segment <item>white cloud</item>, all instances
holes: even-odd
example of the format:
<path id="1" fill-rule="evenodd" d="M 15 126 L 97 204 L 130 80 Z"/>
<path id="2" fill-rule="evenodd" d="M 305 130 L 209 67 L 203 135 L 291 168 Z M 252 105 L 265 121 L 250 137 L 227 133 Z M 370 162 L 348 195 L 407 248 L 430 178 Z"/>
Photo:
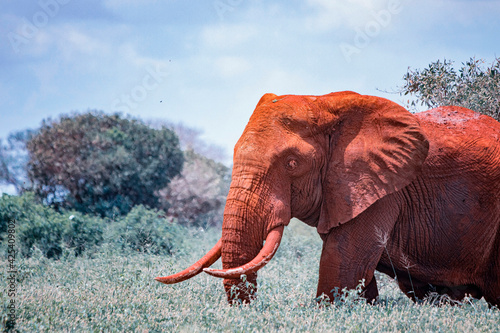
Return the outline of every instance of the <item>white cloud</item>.
<path id="1" fill-rule="evenodd" d="M 0 184 L 0 197 L 4 195 L 2 194 L 12 195 L 16 195 L 18 194 L 16 189 L 15 189 L 14 185 L 8 184 Z"/>

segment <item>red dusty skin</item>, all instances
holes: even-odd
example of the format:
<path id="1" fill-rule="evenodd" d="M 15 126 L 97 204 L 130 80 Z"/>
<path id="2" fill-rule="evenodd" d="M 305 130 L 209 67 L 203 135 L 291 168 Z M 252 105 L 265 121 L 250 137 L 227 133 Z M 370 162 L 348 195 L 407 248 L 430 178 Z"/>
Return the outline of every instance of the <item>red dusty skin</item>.
<path id="1" fill-rule="evenodd" d="M 284 226 L 280 226 L 269 232 L 263 247 L 257 256 L 250 262 L 242 266 L 234 268 L 221 270 L 206 268 L 202 270 L 210 275 L 221 278 L 232 279 L 237 279 L 241 277 L 241 275 L 248 275 L 256 272 L 270 261 L 276 252 L 278 248 L 283 234 Z"/>
<path id="2" fill-rule="evenodd" d="M 168 276 L 162 277 L 157 277 L 154 279 L 165 284 L 174 284 L 191 278 L 198 274 L 205 268 L 210 266 L 218 260 L 221 256 L 222 242 L 220 238 L 219 240 L 211 250 L 204 256 L 194 264 L 188 268 L 176 274 Z"/>

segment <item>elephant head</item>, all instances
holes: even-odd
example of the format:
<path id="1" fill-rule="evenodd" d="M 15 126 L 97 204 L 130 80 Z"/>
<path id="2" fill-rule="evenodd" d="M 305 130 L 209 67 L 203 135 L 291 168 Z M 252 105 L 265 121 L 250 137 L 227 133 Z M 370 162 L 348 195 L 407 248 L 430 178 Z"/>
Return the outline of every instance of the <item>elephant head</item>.
<path id="1" fill-rule="evenodd" d="M 252 298 L 248 282 L 256 286 L 257 271 L 270 260 L 278 248 L 285 227 L 293 216 L 315 228 L 322 235 L 326 235 L 330 230 L 355 218 L 379 199 L 403 188 L 416 178 L 427 155 L 429 146 L 416 118 L 401 106 L 385 99 L 348 92 L 341 92 L 320 96 L 306 96 L 265 94 L 259 102 L 234 150 L 234 160 L 232 180 L 224 213 L 222 238 L 208 254 L 185 271 L 168 277 L 161 277 L 156 280 L 165 283 L 176 283 L 196 275 L 203 270 L 210 275 L 223 278 L 229 301 L 234 297 L 234 286 L 240 287 L 238 297 L 245 302 Z M 207 268 L 222 255 L 223 270 L 216 270 Z M 246 281 L 240 279 L 244 273 Z"/>

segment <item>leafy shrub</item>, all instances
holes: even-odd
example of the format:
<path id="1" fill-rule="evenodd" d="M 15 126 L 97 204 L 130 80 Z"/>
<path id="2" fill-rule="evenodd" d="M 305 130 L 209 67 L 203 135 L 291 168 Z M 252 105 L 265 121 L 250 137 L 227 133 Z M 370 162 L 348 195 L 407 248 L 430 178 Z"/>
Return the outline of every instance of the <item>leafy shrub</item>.
<path id="1" fill-rule="evenodd" d="M 14 196 L 3 194 L 0 198 L 0 242 L 4 239 L 7 231 L 8 225 L 10 221 L 16 220 L 18 225 L 20 221 L 37 214 L 37 209 L 41 208 L 40 206 L 35 204 L 35 198 L 33 194 L 28 192 L 22 196 Z"/>
<path id="2" fill-rule="evenodd" d="M 33 193 L 28 193 L 19 197 L 4 194 L 0 199 L 0 217 L 2 228 L 2 238 L 5 239 L 5 233 L 8 221 L 15 221 L 15 226 L 16 244 L 21 254 L 25 256 L 29 256 L 33 246 L 39 248 L 46 257 L 58 257 L 62 251 L 62 234 L 64 227 L 59 214 L 47 207 L 36 203 Z"/>
<path id="3" fill-rule="evenodd" d="M 399 90 L 400 94 L 406 95 L 410 94 L 414 95 L 421 104 L 431 108 L 448 105 L 455 105 L 465 107 L 492 117 L 500 121 L 500 58 L 496 58 L 494 62 L 488 67 L 484 68 L 482 65 L 485 61 L 472 58 L 464 64 L 457 73 L 453 67 L 453 61 L 438 61 L 430 64 L 429 67 L 422 70 L 408 70 L 404 77 L 405 85 Z M 414 108 L 417 104 L 413 102 L 411 104 Z"/>
<path id="4" fill-rule="evenodd" d="M 19 221 L 18 246 L 20 246 L 20 251 L 22 255 L 27 257 L 31 256 L 32 252 L 35 247 L 39 249 L 46 258 L 59 258 L 63 250 L 63 246 L 62 238 L 65 227 L 64 217 L 47 207 L 42 207 L 37 213 Z"/>
<path id="5" fill-rule="evenodd" d="M 90 249 L 95 249 L 105 243 L 112 253 L 124 253 L 137 252 L 155 254 L 171 254 L 174 250 L 184 248 L 183 241 L 186 237 L 187 230 L 179 225 L 168 221 L 162 211 L 147 208 L 141 205 L 135 207 L 125 216 L 120 217 L 114 221 L 109 221 L 93 215 L 84 215 L 75 211 L 66 211 L 58 212 L 51 207 L 36 203 L 34 193 L 28 192 L 21 196 L 3 195 L 0 199 L 0 226 L 2 230 L 0 234 L 0 239 L 5 242 L 8 222 L 16 220 L 15 232 L 17 249 L 22 257 L 31 257 L 35 252 L 47 258 L 59 259 L 63 253 L 68 252 L 80 256 Z"/>
<path id="6" fill-rule="evenodd" d="M 27 257 L 31 256 L 35 247 L 47 258 L 59 258 L 65 248 L 74 249 L 75 255 L 81 255 L 86 249 L 102 244 L 102 238 L 104 221 L 98 217 L 85 216 L 75 212 L 68 212 L 60 213 L 49 207 L 41 204 L 37 204 L 33 193 L 28 192 L 21 196 L 15 196 L 3 195 L 0 199 L 0 237 L 4 240 L 7 229 L 7 222 L 16 220 L 16 245 L 21 254 Z"/>
<path id="7" fill-rule="evenodd" d="M 138 205 L 131 210 L 128 214 L 117 221 L 112 222 L 108 229 L 107 238 L 108 242 L 112 243 L 117 247 L 126 252 L 131 250 L 143 253 L 160 254 L 171 254 L 174 248 L 178 246 L 182 239 L 181 235 L 183 231 L 179 225 L 169 222 L 165 219 L 163 211 L 148 209 L 142 205 Z"/>
<path id="8" fill-rule="evenodd" d="M 85 251 L 95 246 L 100 245 L 103 241 L 103 230 L 105 227 L 105 221 L 98 217 L 90 215 L 83 215 L 77 212 L 65 213 L 65 217 L 69 215 L 63 234 L 63 240 L 65 247 L 69 248 L 74 250 L 75 255 L 79 256 Z"/>
<path id="9" fill-rule="evenodd" d="M 158 199 L 155 192 L 167 186 L 171 178 L 180 173 L 183 162 L 183 157 L 176 134 L 167 128 L 155 130 L 138 120 L 130 119 L 123 119 L 117 114 L 109 116 L 99 112 L 89 112 L 84 114 L 60 117 L 59 121 L 44 121 L 38 133 L 28 141 L 27 146 L 30 156 L 28 164 L 28 175 L 33 184 L 33 188 L 37 196 L 57 208 L 74 209 L 84 213 L 93 213 L 110 217 L 119 214 L 127 214 L 136 203 L 158 208 Z"/>

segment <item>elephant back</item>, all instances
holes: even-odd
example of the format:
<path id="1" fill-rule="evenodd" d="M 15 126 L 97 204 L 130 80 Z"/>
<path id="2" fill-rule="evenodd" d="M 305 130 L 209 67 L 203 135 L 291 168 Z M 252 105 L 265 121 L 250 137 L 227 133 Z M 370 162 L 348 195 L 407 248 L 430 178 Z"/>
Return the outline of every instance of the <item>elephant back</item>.
<path id="1" fill-rule="evenodd" d="M 429 154 L 425 164 L 428 169 L 432 165 L 432 169 L 447 170 L 453 171 L 469 169 L 471 171 L 483 172 L 499 180 L 498 185 L 500 191 L 500 122 L 488 116 L 478 113 L 466 108 L 454 106 L 445 106 L 416 114 L 427 137 L 430 145 Z"/>

